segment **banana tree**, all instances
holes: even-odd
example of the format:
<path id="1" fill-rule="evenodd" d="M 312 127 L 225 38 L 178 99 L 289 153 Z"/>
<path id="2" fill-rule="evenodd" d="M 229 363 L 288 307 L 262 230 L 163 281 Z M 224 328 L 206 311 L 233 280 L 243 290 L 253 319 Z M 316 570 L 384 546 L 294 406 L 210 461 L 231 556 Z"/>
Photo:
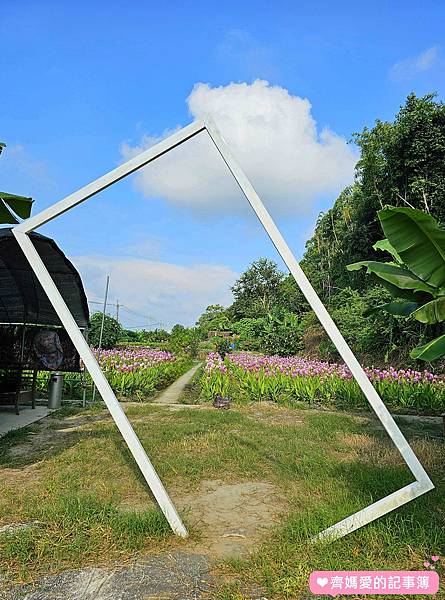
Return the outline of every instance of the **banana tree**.
<path id="1" fill-rule="evenodd" d="M 406 207 L 397 207 L 387 206 L 377 213 L 386 238 L 376 243 L 372 248 L 387 252 L 392 256 L 393 260 L 385 263 L 374 261 L 362 261 L 348 265 L 347 269 L 351 271 L 365 268 L 368 274 L 388 290 L 393 299 L 389 302 L 367 309 L 366 314 L 382 311 L 394 315 L 407 317 L 411 316 L 424 324 L 439 324 L 445 320 L 445 232 L 431 216 L 419 210 Z M 412 358 L 429 361 L 445 356 L 445 333 L 423 345 L 413 349 L 410 354 Z"/>
<path id="2" fill-rule="evenodd" d="M 17 216 L 18 217 L 25 219 L 30 216 L 33 200 L 30 198 L 0 191 L 0 224 L 15 224 L 19 223 Z M 2 142 L 0 142 L 0 154 L 1 154 L 6 145 Z"/>

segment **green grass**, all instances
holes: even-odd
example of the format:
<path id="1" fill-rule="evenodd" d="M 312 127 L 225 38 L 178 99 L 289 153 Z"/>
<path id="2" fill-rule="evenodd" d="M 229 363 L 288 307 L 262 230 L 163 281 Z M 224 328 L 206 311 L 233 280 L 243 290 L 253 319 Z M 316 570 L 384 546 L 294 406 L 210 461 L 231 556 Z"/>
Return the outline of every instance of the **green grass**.
<path id="1" fill-rule="evenodd" d="M 25 530 L 4 534 L 0 543 L 2 562 L 15 564 L 15 577 L 25 580 L 39 572 L 49 572 L 54 569 L 79 567 L 97 560 L 107 552 L 116 559 L 121 552 L 124 556 L 130 551 L 142 551 L 151 539 L 160 540 L 169 535 L 169 526 L 158 510 L 151 508 L 141 512 L 119 512 L 111 502 L 104 502 L 94 495 L 73 495 L 56 497 L 54 504 L 35 505 L 34 515 L 39 523 Z"/>
<path id="2" fill-rule="evenodd" d="M 229 580 L 219 591 L 220 598 L 243 599 L 243 590 L 254 583 L 263 587 L 267 598 L 306 598 L 308 573 L 314 569 L 421 569 L 423 560 L 445 552 L 444 480 L 443 473 L 445 451 L 439 430 L 429 430 L 426 438 L 411 424 L 405 431 L 438 488 L 374 523 L 330 545 L 309 545 L 308 537 L 412 481 L 412 477 L 376 421 L 368 417 L 285 408 L 276 405 L 257 403 L 224 411 L 205 407 L 175 411 L 143 404 L 130 406 L 127 414 L 173 499 L 193 490 L 204 480 L 245 481 L 266 481 L 275 485 L 284 499 L 282 519 L 250 557 L 221 565 L 220 570 Z M 139 554 L 179 547 L 186 551 L 188 542 L 175 538 L 147 493 L 146 485 L 114 424 L 108 419 L 91 421 L 74 431 L 55 431 L 40 443 L 38 430 L 0 441 L 0 484 L 4 492 L 0 498 L 0 518 L 5 522 L 40 520 L 42 524 L 14 535 L 0 536 L 0 565 L 5 575 L 14 580 L 27 580 L 42 573 L 114 560 L 122 561 Z M 15 453 L 15 447 L 30 447 L 28 452 Z M 70 419 L 65 425 L 71 427 L 77 421 Z M 191 528 L 192 541 L 199 533 Z"/>
<path id="3" fill-rule="evenodd" d="M 179 398 L 178 402 L 182 404 L 198 404 L 204 400 L 200 398 L 201 388 L 201 382 L 203 374 L 203 366 L 200 366 L 193 376 L 190 382 L 186 384 Z"/>

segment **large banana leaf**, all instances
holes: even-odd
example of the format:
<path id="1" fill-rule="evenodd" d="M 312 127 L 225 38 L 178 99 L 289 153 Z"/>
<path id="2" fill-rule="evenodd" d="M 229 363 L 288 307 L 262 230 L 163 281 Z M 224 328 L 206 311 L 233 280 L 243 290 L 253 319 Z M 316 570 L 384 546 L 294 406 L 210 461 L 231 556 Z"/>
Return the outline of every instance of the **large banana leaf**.
<path id="1" fill-rule="evenodd" d="M 417 302 L 412 302 L 408 301 L 404 302 L 400 302 L 394 301 L 369 308 L 364 311 L 363 315 L 366 316 L 382 311 L 393 315 L 402 316 L 408 316 L 420 306 Z"/>
<path id="2" fill-rule="evenodd" d="M 417 347 L 412 350 L 410 354 L 411 358 L 427 361 L 432 361 L 442 357 L 445 355 L 445 334 L 444 334 L 422 346 Z"/>
<path id="3" fill-rule="evenodd" d="M 420 322 L 430 324 L 434 324 L 445 320 L 445 296 L 436 299 L 425 304 L 413 312 L 413 316 Z"/>
<path id="4" fill-rule="evenodd" d="M 378 215 L 384 232 L 389 242 L 393 246 L 403 262 L 416 275 L 424 281 L 435 287 L 442 287 L 445 282 L 445 232 L 431 216 L 421 211 L 405 207 L 389 207 L 379 210 Z"/>
<path id="5" fill-rule="evenodd" d="M 391 263 L 381 263 L 377 261 L 361 261 L 359 262 L 347 265 L 347 269 L 350 271 L 358 270 L 362 268 L 366 268 L 368 274 L 371 274 L 386 282 L 388 282 L 397 288 L 411 290 L 418 292 L 426 292 L 433 296 L 435 289 L 421 280 L 412 272 L 398 265 Z"/>
<path id="6" fill-rule="evenodd" d="M 0 192 L 0 223 L 15 224 L 19 222 L 15 215 L 17 215 L 21 218 L 25 219 L 30 216 L 33 201 L 33 199 L 4 192 Z"/>
<path id="7" fill-rule="evenodd" d="M 384 239 L 377 242 L 372 246 L 374 250 L 379 250 L 387 252 L 392 255 L 396 262 L 401 264 L 403 262 L 400 256 L 395 249 L 390 243 L 388 239 Z"/>
<path id="8" fill-rule="evenodd" d="M 431 294 L 424 292 L 415 292 L 411 290 L 407 289 L 402 289 L 388 282 L 381 279 L 371 273 L 370 277 L 374 283 L 378 284 L 385 288 L 390 294 L 393 298 L 397 299 L 401 299 L 420 304 L 424 304 L 425 302 L 429 302 L 432 298 Z"/>

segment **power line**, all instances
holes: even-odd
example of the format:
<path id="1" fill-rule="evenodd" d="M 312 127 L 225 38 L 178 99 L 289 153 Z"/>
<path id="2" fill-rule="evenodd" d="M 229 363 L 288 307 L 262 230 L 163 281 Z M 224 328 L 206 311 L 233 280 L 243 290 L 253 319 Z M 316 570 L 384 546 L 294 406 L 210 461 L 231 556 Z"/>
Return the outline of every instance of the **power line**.
<path id="1" fill-rule="evenodd" d="M 88 300 L 86 301 L 90 304 L 94 304 L 103 305 L 103 301 L 98 301 Z M 107 306 L 113 305 L 114 307 L 115 305 L 113 303 L 109 302 L 107 302 Z"/>
<path id="2" fill-rule="evenodd" d="M 148 320 L 155 320 L 153 316 L 149 315 L 145 315 L 127 307 L 127 306 L 122 304 L 119 306 L 125 310 L 131 313 L 144 318 Z"/>
<path id="3" fill-rule="evenodd" d="M 152 327 L 161 328 L 165 328 L 165 322 L 157 321 L 155 317 L 141 313 L 130 308 L 124 304 L 120 304 L 117 299 L 116 303 L 107 302 L 107 307 L 114 307 L 116 310 L 116 318 L 119 322 L 120 310 L 121 309 L 131 314 L 126 316 L 126 319 L 131 319 L 136 320 L 132 315 L 142 318 L 146 321 L 145 325 L 126 327 L 129 329 L 135 329 L 154 328 Z M 89 304 L 99 305 L 103 306 L 103 301 L 98 301 L 88 300 Z"/>
<path id="4" fill-rule="evenodd" d="M 107 302 L 107 306 L 112 306 L 116 308 L 121 308 L 131 313 L 144 318 L 148 320 L 155 321 L 155 317 L 154 317 L 150 315 L 143 314 L 132 309 L 123 304 L 118 303 Z M 96 301 L 88 300 L 88 303 L 92 304 L 103 305 L 103 301 Z"/>
<path id="5" fill-rule="evenodd" d="M 127 329 L 133 329 L 138 330 L 147 329 L 147 326 L 145 325 L 141 325 L 139 326 L 129 326 L 124 328 Z M 166 328 L 163 326 L 166 325 L 162 322 L 158 322 L 160 323 L 153 323 L 152 326 L 156 329 L 162 329 Z"/>

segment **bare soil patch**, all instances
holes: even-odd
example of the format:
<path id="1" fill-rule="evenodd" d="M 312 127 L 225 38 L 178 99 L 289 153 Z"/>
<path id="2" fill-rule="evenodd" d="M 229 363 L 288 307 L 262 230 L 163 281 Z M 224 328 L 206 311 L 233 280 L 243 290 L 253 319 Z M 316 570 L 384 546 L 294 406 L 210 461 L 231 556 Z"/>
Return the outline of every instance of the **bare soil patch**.
<path id="1" fill-rule="evenodd" d="M 283 499 L 273 484 L 265 482 L 252 482 L 226 483 L 222 481 L 202 481 L 199 488 L 192 493 L 179 497 L 175 493 L 174 498 L 180 509 L 188 515 L 188 520 L 200 530 L 201 534 L 200 540 L 193 548 L 193 552 L 201 553 L 217 559 L 231 557 L 241 556 L 254 549 L 267 534 L 268 530 L 278 521 L 279 515 L 283 508 Z"/>
<path id="2" fill-rule="evenodd" d="M 300 412 L 295 409 L 289 409 L 270 402 L 262 402 L 252 407 L 248 407 L 246 414 L 247 418 L 254 421 L 259 421 L 270 425 L 283 426 L 296 425 L 304 423 L 304 417 Z"/>
<path id="3" fill-rule="evenodd" d="M 109 415 L 103 414 L 97 415 L 75 416 L 67 417 L 63 419 L 55 419 L 51 417 L 46 417 L 34 425 L 36 430 L 30 432 L 26 440 L 8 449 L 8 458 L 13 461 L 22 459 L 27 462 L 37 457 L 40 459 L 50 454 L 56 449 L 60 449 L 66 447 L 75 441 L 77 434 L 84 432 L 91 431 L 95 423 L 106 419 Z"/>

